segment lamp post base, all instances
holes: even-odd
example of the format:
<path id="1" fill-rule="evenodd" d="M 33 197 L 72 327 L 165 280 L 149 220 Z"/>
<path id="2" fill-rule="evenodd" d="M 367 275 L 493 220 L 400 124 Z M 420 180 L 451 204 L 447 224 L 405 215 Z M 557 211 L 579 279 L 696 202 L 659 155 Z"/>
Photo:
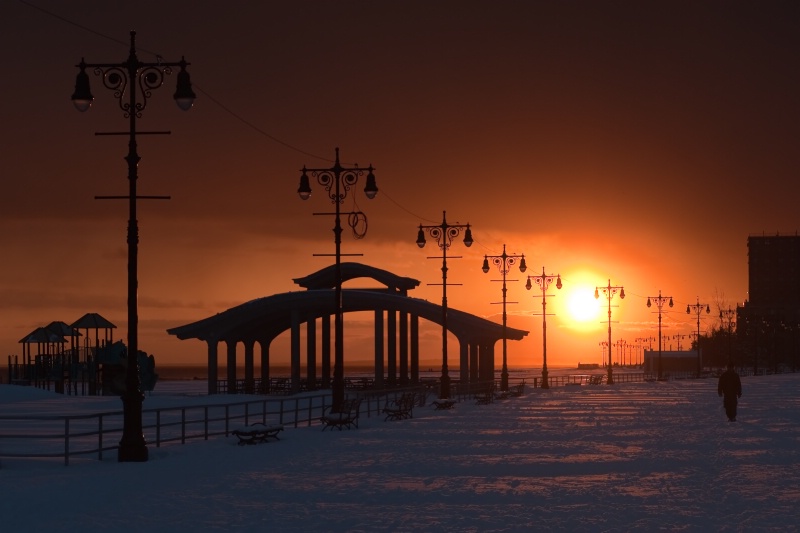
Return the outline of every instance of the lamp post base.
<path id="1" fill-rule="evenodd" d="M 122 398 L 124 414 L 124 420 L 123 435 L 119 444 L 118 451 L 118 462 L 147 462 L 149 454 L 141 428 L 143 394 L 139 393 L 130 394 L 126 393 Z"/>
<path id="2" fill-rule="evenodd" d="M 440 399 L 450 399 L 450 379 L 447 373 L 444 371 L 440 379 Z"/>
<path id="3" fill-rule="evenodd" d="M 331 412 L 341 412 L 344 403 L 345 397 L 345 393 L 344 380 L 340 378 L 334 378 L 332 386 L 332 403 Z"/>
<path id="4" fill-rule="evenodd" d="M 508 373 L 506 369 L 502 369 L 504 370 L 501 373 L 501 391 L 505 392 L 508 391 L 509 387 L 508 377 Z"/>
<path id="5" fill-rule="evenodd" d="M 613 374 L 613 370 L 611 366 L 609 364 L 608 369 L 607 384 L 612 385 L 614 384 Z"/>
<path id="6" fill-rule="evenodd" d="M 544 389 L 549 389 L 548 372 L 548 371 L 546 367 L 542 369 L 542 383 L 541 388 Z"/>

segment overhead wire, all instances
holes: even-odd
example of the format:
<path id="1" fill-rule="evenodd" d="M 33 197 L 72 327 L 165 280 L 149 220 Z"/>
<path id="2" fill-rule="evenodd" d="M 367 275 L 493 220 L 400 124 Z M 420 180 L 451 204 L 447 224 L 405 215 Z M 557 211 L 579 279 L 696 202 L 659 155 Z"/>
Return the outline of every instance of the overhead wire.
<path id="1" fill-rule="evenodd" d="M 300 154 L 327 162 L 335 162 L 331 158 L 319 155 L 285 141 L 265 130 L 232 109 L 195 82 L 193 82 L 193 88 L 226 113 L 253 131 L 275 143 Z M 32 3 L 28 0 L 18 0 L 21 4 L 37 10 L 60 21 L 122 46 L 128 46 L 129 43 L 113 37 L 76 22 Z M 420 215 L 412 211 L 393 198 L 382 185 L 381 195 L 403 212 L 423 222 L 436 223 L 436 221 Z M 497 254 L 497 251 L 480 240 L 474 240 L 486 253 Z M 160 60 L 163 56 L 151 50 L 137 46 L 137 51 L 149 54 Z M 489 241 L 501 242 L 489 235 Z M 355 212 L 360 212 L 354 198 Z M 366 232 L 366 220 L 362 224 Z M 362 226 L 360 220 L 357 225 Z M 356 238 L 363 238 L 362 234 Z"/>

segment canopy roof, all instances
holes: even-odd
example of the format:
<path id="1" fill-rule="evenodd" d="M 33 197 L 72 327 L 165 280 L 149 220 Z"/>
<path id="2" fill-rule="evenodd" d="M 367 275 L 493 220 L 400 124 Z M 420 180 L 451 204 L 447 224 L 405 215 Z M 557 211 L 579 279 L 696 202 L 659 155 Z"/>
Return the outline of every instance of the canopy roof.
<path id="1" fill-rule="evenodd" d="M 71 336 L 81 336 L 81 333 L 76 329 L 62 321 L 53 321 L 45 327 L 46 329 L 64 337 Z"/>
<path id="2" fill-rule="evenodd" d="M 105 329 L 116 328 L 116 326 L 112 323 L 97 313 L 88 313 L 72 324 L 72 328 L 89 329 Z"/>
<path id="3" fill-rule="evenodd" d="M 330 283 L 331 267 L 326 268 L 311 275 L 293 280 L 299 285 L 314 288 L 306 291 L 283 293 L 252 300 L 212 316 L 186 325 L 168 329 L 168 333 L 182 339 L 194 338 L 205 341 L 251 341 L 268 342 L 283 332 L 291 328 L 293 319 L 304 321 L 335 314 L 334 289 L 326 288 Z M 342 289 L 342 308 L 344 312 L 387 310 L 409 313 L 441 325 L 443 319 L 442 306 L 427 301 L 406 296 L 405 289 L 416 287 L 419 281 L 394 275 L 383 270 L 357 263 L 342 264 L 342 277 L 348 279 L 359 277 L 369 277 L 384 284 L 386 289 Z M 493 343 L 503 338 L 504 330 L 503 325 L 448 307 L 446 327 L 462 341 L 484 344 Z M 519 341 L 529 332 L 513 328 L 505 327 L 506 338 Z"/>
<path id="4" fill-rule="evenodd" d="M 62 343 L 66 342 L 65 337 L 44 327 L 38 327 L 33 331 L 19 341 L 19 343 Z"/>

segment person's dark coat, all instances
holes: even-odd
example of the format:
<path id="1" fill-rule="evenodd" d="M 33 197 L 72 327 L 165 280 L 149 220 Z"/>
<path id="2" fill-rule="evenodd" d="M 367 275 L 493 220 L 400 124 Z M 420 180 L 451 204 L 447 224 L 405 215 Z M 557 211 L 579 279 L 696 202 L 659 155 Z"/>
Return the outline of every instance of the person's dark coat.
<path id="1" fill-rule="evenodd" d="M 740 378 L 733 368 L 729 367 L 719 378 L 718 387 L 718 396 L 724 396 L 723 403 L 728 419 L 732 422 L 736 421 L 738 399 L 742 394 L 742 390 Z"/>
<path id="2" fill-rule="evenodd" d="M 740 377 L 733 369 L 729 369 L 720 376 L 718 384 L 718 392 L 719 396 L 723 396 L 726 398 L 740 398 L 742 394 L 742 389 Z"/>

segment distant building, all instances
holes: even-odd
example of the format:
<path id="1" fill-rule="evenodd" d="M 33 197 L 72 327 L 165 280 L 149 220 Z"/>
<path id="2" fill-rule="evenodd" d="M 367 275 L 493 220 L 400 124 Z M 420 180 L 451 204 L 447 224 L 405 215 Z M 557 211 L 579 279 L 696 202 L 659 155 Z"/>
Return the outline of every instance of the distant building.
<path id="1" fill-rule="evenodd" d="M 776 235 L 774 236 L 748 236 L 749 294 L 748 300 L 740 311 L 739 322 L 743 319 L 751 323 L 755 321 L 764 321 L 769 322 L 780 321 L 797 324 L 800 319 L 800 235 Z"/>
<path id="2" fill-rule="evenodd" d="M 800 235 L 777 235 L 771 236 L 748 236 L 749 297 L 742 307 L 737 308 L 737 335 L 740 341 L 739 356 L 734 353 L 734 360 L 741 364 L 752 364 L 755 373 L 762 369 L 777 372 L 784 368 L 800 369 Z"/>

